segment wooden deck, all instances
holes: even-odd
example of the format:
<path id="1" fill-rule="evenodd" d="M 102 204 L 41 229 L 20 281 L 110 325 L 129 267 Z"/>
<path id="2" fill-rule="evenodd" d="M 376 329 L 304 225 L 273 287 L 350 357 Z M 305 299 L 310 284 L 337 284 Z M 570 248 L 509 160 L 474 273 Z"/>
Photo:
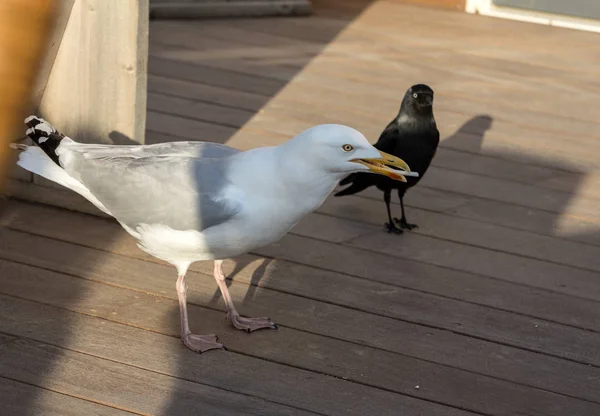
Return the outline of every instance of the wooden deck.
<path id="1" fill-rule="evenodd" d="M 217 333 L 229 350 L 196 355 L 180 344 L 174 269 L 140 251 L 114 221 L 14 200 L 5 201 L 0 219 L 0 390 L 5 415 L 359 415 L 442 416 L 497 415 L 600 416 L 600 144 L 599 97 L 600 35 L 404 5 L 392 1 L 318 0 L 314 17 L 246 20 L 155 21 L 151 23 L 147 141 L 194 139 L 216 141 L 243 148 L 279 143 L 313 125 L 328 122 L 348 124 L 364 132 L 373 142 L 398 109 L 402 94 L 411 84 L 425 82 L 436 90 L 434 110 L 444 140 L 428 175 L 406 198 L 409 219 L 421 227 L 398 237 L 382 232 L 386 209 L 377 190 L 329 200 L 278 243 L 225 264 L 232 277 L 231 292 L 243 315 L 268 315 L 281 329 L 247 334 L 229 327 L 209 263 L 195 263 L 188 278 L 192 330 L 201 333 Z"/>

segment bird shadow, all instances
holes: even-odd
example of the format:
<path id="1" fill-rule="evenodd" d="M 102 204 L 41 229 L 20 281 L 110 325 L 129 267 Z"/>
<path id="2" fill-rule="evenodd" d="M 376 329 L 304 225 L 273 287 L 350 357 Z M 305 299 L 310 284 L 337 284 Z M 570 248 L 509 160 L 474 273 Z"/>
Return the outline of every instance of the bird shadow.
<path id="1" fill-rule="evenodd" d="M 260 259 L 260 265 L 253 270 L 247 291 L 241 303 L 243 304 L 254 299 L 257 291 L 259 289 L 260 283 L 266 273 L 268 267 L 273 261 L 273 259 L 267 258 Z M 227 276 L 226 282 L 228 288 L 235 282 L 235 277 L 256 260 L 247 255 L 233 260 L 235 264 L 234 268 Z M 209 303 L 212 305 L 216 304 L 222 296 L 220 291 L 217 287 Z"/>
<path id="2" fill-rule="evenodd" d="M 461 148 L 464 151 L 472 152 L 478 154 L 481 150 L 483 141 L 488 130 L 491 130 L 493 125 L 493 117 L 486 114 L 482 114 L 474 117 L 465 122 L 456 132 L 442 141 L 445 147 L 449 145 Z"/>
<path id="3" fill-rule="evenodd" d="M 109 134 L 109 138 L 112 142 L 112 144 L 119 145 L 138 145 L 139 143 L 133 140 L 127 135 L 119 131 L 112 130 Z"/>
<path id="4" fill-rule="evenodd" d="M 560 155 L 543 155 L 494 148 L 493 141 L 489 148 L 482 149 L 486 133 L 491 130 L 494 121 L 490 115 L 479 115 L 467 121 L 453 134 L 441 141 L 439 151 L 433 164 L 444 170 L 429 178 L 424 178 L 423 186 L 438 191 L 449 191 L 465 197 L 465 203 L 444 211 L 449 214 L 462 216 L 476 220 L 547 235 L 562 236 L 561 221 L 568 217 L 563 216 L 574 197 L 580 190 L 589 172 L 570 162 Z M 570 238 L 594 244 L 600 244 L 600 236 L 595 231 L 589 234 L 574 235 Z M 451 169 L 470 174 L 464 175 L 453 175 L 452 181 L 439 179 L 445 173 L 445 169 Z M 584 220 L 566 220 L 576 228 L 585 229 Z M 498 180 L 505 181 L 506 185 L 494 192 L 493 187 L 502 185 Z M 533 194 L 528 194 L 528 190 L 534 190 Z M 408 194 L 407 203 L 411 199 Z"/>

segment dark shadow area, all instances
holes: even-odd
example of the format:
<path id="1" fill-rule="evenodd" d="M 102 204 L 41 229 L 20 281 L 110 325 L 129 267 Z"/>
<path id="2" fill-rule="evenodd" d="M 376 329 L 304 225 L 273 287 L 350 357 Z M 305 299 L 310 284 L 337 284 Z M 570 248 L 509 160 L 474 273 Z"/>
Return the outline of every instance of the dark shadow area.
<path id="1" fill-rule="evenodd" d="M 562 213 L 564 213 L 584 181 L 587 174 L 563 158 L 536 157 L 528 154 L 505 151 L 486 150 L 482 148 L 486 132 L 493 127 L 493 118 L 487 115 L 481 115 L 469 120 L 455 133 L 441 142 L 439 147 L 449 152 L 449 157 L 458 157 L 464 162 L 460 167 L 460 171 L 483 176 L 473 182 L 473 176 L 466 178 L 464 183 L 455 182 L 452 190 L 462 193 L 461 188 L 479 187 L 478 180 L 482 183 L 498 179 L 514 183 L 515 187 L 510 201 L 501 201 L 505 195 L 496 198 L 492 191 L 482 201 L 476 197 L 473 201 L 447 212 L 469 218 L 509 227 L 522 229 L 540 234 L 557 235 L 557 225 Z M 536 195 L 529 195 L 520 188 L 521 185 L 532 186 L 561 176 L 568 176 L 568 187 L 560 190 L 540 186 L 536 187 Z M 600 245 L 600 235 L 588 236 L 581 235 L 569 237 L 576 240 L 596 245 Z M 439 154 L 433 162 L 438 166 L 444 166 L 443 160 L 447 155 Z M 500 194 L 508 192 L 506 188 L 497 190 Z M 410 195 L 408 194 L 406 203 L 410 204 Z M 463 193 L 471 196 L 470 192 Z"/>
<path id="2" fill-rule="evenodd" d="M 255 269 L 252 275 L 250 285 L 243 300 L 239 305 L 244 305 L 248 301 L 252 301 L 254 298 L 261 281 L 264 276 L 267 269 L 274 260 L 266 258 L 261 261 L 261 265 Z M 254 261 L 246 256 L 237 259 L 233 259 L 235 262 L 235 266 L 233 271 L 227 275 L 227 286 L 230 287 L 234 280 L 236 275 L 237 275 Z M 214 305 L 222 296 L 220 291 L 217 287 L 209 304 Z M 243 315 L 245 313 L 239 312 Z"/>
<path id="3" fill-rule="evenodd" d="M 90 281 L 76 276 L 85 276 L 105 263 L 104 252 L 83 247 L 88 239 L 97 238 L 108 250 L 122 234 L 113 234 L 114 227 L 83 230 L 77 219 L 84 218 L 89 214 L 63 210 L 50 205 L 56 204 L 64 208 L 74 208 L 89 212 L 100 213 L 93 205 L 74 192 L 34 174 L 34 184 L 23 175 L 28 172 L 15 164 L 14 170 L 23 180 L 14 181 L 21 191 L 17 191 L 17 197 L 0 200 L 0 313 L 3 323 L 0 332 L 20 338 L 16 341 L 0 345 L 0 367 L 4 376 L 26 383 L 32 388 L 21 388 L 18 399 L 20 410 L 18 414 L 38 414 L 48 395 L 44 389 L 35 386 L 47 386 L 57 368 L 61 368 L 62 351 L 54 347 L 72 348 L 72 342 L 77 333 L 85 330 L 78 319 L 73 319 L 78 313 L 67 310 L 76 307 L 89 288 Z M 93 132 L 84 130 L 75 136 L 55 125 L 58 130 L 77 141 L 80 136 L 95 142 L 106 142 L 106 138 L 95 137 Z M 18 199 L 18 194 L 33 195 L 41 203 L 33 203 Z M 118 133 L 124 142 L 135 143 L 123 134 Z M 18 160 L 18 151 L 14 149 L 14 161 Z M 25 144 L 34 145 L 27 137 Z M 75 244 L 66 242 L 73 239 Z"/>
<path id="4" fill-rule="evenodd" d="M 486 132 L 492 128 L 493 124 L 493 118 L 488 115 L 479 115 L 466 122 L 452 135 L 442 140 L 441 145 L 443 147 L 452 147 L 457 144 L 463 149 L 474 153 L 478 153 L 481 151 L 482 145 Z"/>
<path id="5" fill-rule="evenodd" d="M 118 131 L 112 131 L 109 133 L 109 137 L 112 142 L 112 144 L 119 145 L 137 145 L 140 144 L 134 141 L 128 136 Z"/>

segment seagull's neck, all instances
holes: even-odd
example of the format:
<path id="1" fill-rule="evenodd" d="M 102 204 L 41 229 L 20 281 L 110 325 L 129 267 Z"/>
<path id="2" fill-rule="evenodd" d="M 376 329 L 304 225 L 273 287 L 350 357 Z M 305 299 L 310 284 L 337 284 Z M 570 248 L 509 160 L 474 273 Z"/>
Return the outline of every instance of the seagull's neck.
<path id="1" fill-rule="evenodd" d="M 283 203 L 294 208 L 298 215 L 304 215 L 318 208 L 335 188 L 337 183 L 343 178 L 343 174 L 338 175 L 318 169 L 302 158 L 295 157 L 293 147 L 284 145 L 275 147 L 265 147 L 252 150 L 239 155 L 241 164 L 252 163 L 254 168 L 245 170 L 253 173 L 249 176 L 237 179 L 244 181 L 250 181 L 258 184 L 268 182 L 269 186 L 260 187 L 260 192 L 271 198 L 277 198 Z"/>
<path id="2" fill-rule="evenodd" d="M 336 175 L 330 172 L 317 168 L 308 161 L 304 159 L 295 157 L 292 155 L 285 155 L 292 150 L 282 146 L 277 148 L 277 152 L 281 153 L 281 157 L 277 159 L 280 165 L 278 169 L 279 175 L 278 179 L 287 197 L 291 201 L 308 211 L 314 211 L 320 206 L 334 189 L 337 183 L 342 179 L 342 175 Z"/>

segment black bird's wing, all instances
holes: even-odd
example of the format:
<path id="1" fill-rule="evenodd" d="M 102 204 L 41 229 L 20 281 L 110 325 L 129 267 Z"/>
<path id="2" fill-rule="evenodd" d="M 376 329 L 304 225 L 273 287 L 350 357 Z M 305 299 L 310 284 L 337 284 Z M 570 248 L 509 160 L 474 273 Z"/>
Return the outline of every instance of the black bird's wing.
<path id="1" fill-rule="evenodd" d="M 339 186 L 352 185 L 336 193 L 334 196 L 341 196 L 354 194 L 376 184 L 378 180 L 377 175 L 359 172 L 357 173 L 352 173 L 340 181 Z M 381 134 L 378 140 L 374 145 L 375 148 L 384 152 L 393 154 L 395 142 L 398 138 L 398 131 L 393 120 L 387 126 Z"/>

